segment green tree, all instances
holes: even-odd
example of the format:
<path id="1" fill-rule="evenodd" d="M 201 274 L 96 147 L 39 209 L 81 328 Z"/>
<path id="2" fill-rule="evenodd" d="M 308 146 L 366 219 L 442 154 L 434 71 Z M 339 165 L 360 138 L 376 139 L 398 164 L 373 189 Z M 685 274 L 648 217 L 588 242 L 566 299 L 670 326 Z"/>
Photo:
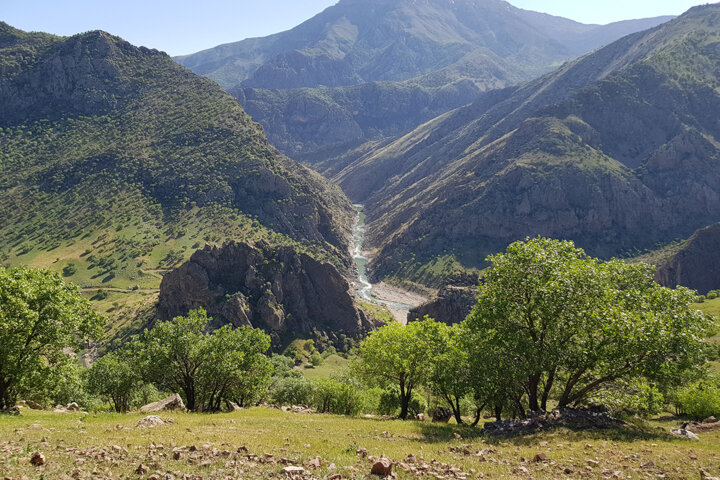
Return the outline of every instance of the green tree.
<path id="1" fill-rule="evenodd" d="M 109 352 L 96 361 L 88 373 L 88 389 L 94 394 L 110 400 L 116 412 L 123 413 L 129 411 L 131 399 L 142 388 L 143 384 L 140 374 L 133 366 L 125 351 Z"/>
<path id="2" fill-rule="evenodd" d="M 0 268 L 0 410 L 13 406 L 17 400 L 17 396 L 32 378 L 45 378 L 63 377 L 57 374 L 76 360 L 74 355 L 68 355 L 66 349 L 70 347 L 79 351 L 84 340 L 99 339 L 103 332 L 104 318 L 95 312 L 88 301 L 83 299 L 77 286 L 65 283 L 58 274 L 46 270 L 21 267 Z"/>
<path id="3" fill-rule="evenodd" d="M 219 410 L 222 401 L 249 398 L 248 389 L 261 390 L 261 386 L 267 385 L 271 371 L 270 363 L 263 354 L 269 349 L 270 339 L 263 331 L 248 328 L 232 329 L 229 325 L 210 333 L 206 332 L 207 324 L 211 320 L 203 309 L 189 311 L 187 316 L 175 317 L 172 321 L 158 322 L 152 330 L 147 330 L 134 343 L 135 356 L 146 380 L 155 383 L 162 388 L 183 393 L 188 410 Z"/>
<path id="4" fill-rule="evenodd" d="M 583 402 L 591 394 L 610 382 L 635 376 L 656 380 L 681 377 L 681 371 L 701 364 L 704 360 L 704 337 L 711 321 L 709 317 L 689 307 L 695 298 L 694 292 L 684 288 L 670 289 L 659 286 L 653 279 L 654 267 L 643 264 L 626 264 L 617 260 L 602 262 L 588 256 L 571 242 L 538 238 L 512 243 L 504 253 L 488 257 L 491 266 L 479 291 L 478 302 L 466 320 L 466 327 L 473 338 L 480 340 L 496 356 L 490 367 L 515 372 L 510 376 L 519 384 L 509 389 L 516 391 L 519 385 L 527 398 L 527 404 L 531 410 L 545 410 L 553 388 L 558 387 L 558 405 L 562 407 Z"/>
<path id="5" fill-rule="evenodd" d="M 400 396 L 400 419 L 407 419 L 413 390 L 428 379 L 432 371 L 432 359 L 440 350 L 442 343 L 440 339 L 442 325 L 426 317 L 423 321 L 412 322 L 405 326 L 398 323 L 389 324 L 374 332 L 361 343 L 357 360 L 354 366 L 357 373 L 369 383 L 383 387 L 394 385 L 398 387 Z"/>

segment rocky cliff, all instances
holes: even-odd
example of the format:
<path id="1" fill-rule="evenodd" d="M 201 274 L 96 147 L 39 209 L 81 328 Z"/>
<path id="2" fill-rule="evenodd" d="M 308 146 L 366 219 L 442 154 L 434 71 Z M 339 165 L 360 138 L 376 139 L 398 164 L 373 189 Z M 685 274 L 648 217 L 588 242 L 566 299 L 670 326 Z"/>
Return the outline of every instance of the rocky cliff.
<path id="1" fill-rule="evenodd" d="M 662 285 L 673 288 L 680 285 L 696 290 L 703 295 L 711 290 L 720 289 L 720 222 L 708 227 L 698 230 L 691 238 L 687 240 L 681 248 L 659 265 L 655 275 L 656 281 Z"/>
<path id="2" fill-rule="evenodd" d="M 410 310 L 407 318 L 409 322 L 421 319 L 426 315 L 437 320 L 450 325 L 462 322 L 471 311 L 476 302 L 477 292 L 477 287 L 446 286 L 439 291 L 436 297 L 432 299 L 428 302 Z"/>
<path id="3" fill-rule="evenodd" d="M 326 336 L 332 341 L 338 340 L 340 335 L 358 337 L 372 330 L 377 325 L 355 306 L 347 282 L 334 266 L 319 261 L 290 247 L 275 247 L 263 242 L 254 245 L 232 242 L 220 247 L 208 246 L 194 253 L 188 262 L 165 275 L 161 284 L 157 315 L 158 319 L 169 319 L 199 307 L 205 308 L 218 324 L 245 325 L 263 329 L 271 335 L 276 343 L 284 343 L 290 339 Z"/>

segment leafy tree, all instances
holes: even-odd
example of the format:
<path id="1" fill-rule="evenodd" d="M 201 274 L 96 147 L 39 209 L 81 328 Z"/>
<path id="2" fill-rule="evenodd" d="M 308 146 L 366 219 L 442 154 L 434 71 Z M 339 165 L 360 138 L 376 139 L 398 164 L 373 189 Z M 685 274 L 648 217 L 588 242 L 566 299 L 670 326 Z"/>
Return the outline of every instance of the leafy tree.
<path id="1" fill-rule="evenodd" d="M 537 238 L 514 243 L 503 253 L 487 258 L 492 264 L 479 291 L 478 302 L 466 320 L 466 327 L 473 338 L 480 340 L 495 356 L 493 368 L 500 362 L 503 372 L 511 372 L 516 385 L 509 390 L 523 389 L 530 410 L 545 410 L 549 396 L 557 383 L 560 407 L 581 403 L 606 384 L 625 378 L 640 376 L 653 380 L 679 378 L 682 370 L 696 366 L 704 361 L 704 335 L 711 322 L 710 317 L 690 308 L 695 298 L 694 292 L 684 288 L 673 290 L 659 286 L 653 279 L 654 267 L 643 264 L 629 265 L 616 260 L 604 262 L 589 257 L 571 242 Z"/>
<path id="2" fill-rule="evenodd" d="M 249 328 L 232 329 L 229 325 L 210 333 L 206 332 L 207 323 L 211 320 L 203 309 L 191 310 L 186 317 L 175 317 L 172 321 L 160 322 L 151 330 L 147 330 L 134 344 L 135 355 L 147 380 L 156 383 L 162 388 L 183 393 L 189 410 L 219 410 L 222 401 L 249 398 L 250 391 L 267 384 L 271 371 L 271 366 L 263 354 L 269 348 L 270 338 L 262 331 Z"/>
<path id="3" fill-rule="evenodd" d="M 102 397 L 109 398 L 116 412 L 123 413 L 129 411 L 131 399 L 142 387 L 143 383 L 138 371 L 133 366 L 125 351 L 107 353 L 94 363 L 88 374 L 88 387 L 91 392 Z"/>
<path id="4" fill-rule="evenodd" d="M 383 387 L 393 385 L 398 387 L 400 395 L 400 418 L 407 419 L 413 390 L 428 379 L 432 371 L 432 360 L 441 347 L 441 324 L 426 317 L 424 320 L 410 323 L 406 326 L 396 323 L 389 324 L 374 332 L 364 340 L 360 346 L 358 358 L 354 366 L 358 374 L 370 383 Z"/>
<path id="5" fill-rule="evenodd" d="M 77 286 L 65 283 L 58 274 L 45 270 L 22 267 L 0 268 L 0 410 L 13 406 L 20 391 L 34 378 L 52 378 L 63 377 L 57 373 L 70 366 L 75 360 L 75 356 L 66 354 L 66 348 L 80 349 L 84 340 L 101 338 L 105 320 L 92 309 L 88 301 L 83 299 Z"/>

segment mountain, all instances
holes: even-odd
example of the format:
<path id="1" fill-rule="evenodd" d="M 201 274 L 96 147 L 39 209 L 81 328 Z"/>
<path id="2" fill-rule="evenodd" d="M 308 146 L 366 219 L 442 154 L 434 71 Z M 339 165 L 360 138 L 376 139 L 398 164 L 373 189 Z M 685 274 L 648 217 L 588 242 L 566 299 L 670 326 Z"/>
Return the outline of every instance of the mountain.
<path id="1" fill-rule="evenodd" d="M 345 86 L 378 81 L 403 81 L 456 65 L 512 62 L 527 74 L 534 74 L 600 46 L 627 33 L 658 24 L 661 20 L 647 20 L 623 22 L 606 26 L 585 25 L 566 19 L 519 9 L 501 0 L 341 0 L 340 2 L 291 30 L 266 37 L 249 39 L 220 46 L 190 55 L 176 57 L 177 61 L 195 72 L 213 79 L 226 88 L 237 86 L 271 89 L 287 89 L 321 86 Z M 485 55 L 474 55 L 479 48 Z"/>
<path id="2" fill-rule="evenodd" d="M 345 272 L 351 264 L 347 248 L 354 212 L 345 195 L 319 175 L 285 157 L 269 144 L 260 126 L 252 121 L 235 99 L 213 82 L 188 71 L 162 52 L 132 45 L 105 32 L 94 31 L 67 38 L 24 32 L 0 23 L 0 218 L 0 260 L 4 263 L 22 263 L 59 270 L 101 301 L 101 307 L 119 317 L 132 318 L 132 312 L 151 309 L 163 274 L 207 242 L 218 244 L 230 239 L 290 246 L 319 260 L 332 262 Z"/>
<path id="3" fill-rule="evenodd" d="M 694 230 L 720 220 L 720 128 L 716 113 L 720 107 L 720 4 L 696 7 L 673 21 L 647 31 L 633 34 L 522 86 L 484 94 L 474 103 L 437 117 L 404 136 L 363 151 L 335 177 L 353 201 L 366 203 L 368 238 L 377 251 L 371 266 L 376 278 L 399 277 L 437 285 L 448 271 L 483 266 L 485 255 L 502 249 L 511 241 L 528 236 L 541 235 L 573 239 L 593 255 L 608 257 L 689 236 Z"/>
<path id="4" fill-rule="evenodd" d="M 249 39 L 175 59 L 194 71 L 217 81 L 237 98 L 249 114 L 264 127 L 272 143 L 291 158 L 315 165 L 326 161 L 331 169 L 346 152 L 366 142 L 403 134 L 440 114 L 474 101 L 481 92 L 516 85 L 549 71 L 562 63 L 631 33 L 654 26 L 672 18 L 668 17 L 620 22 L 607 25 L 585 25 L 562 18 L 519 9 L 501 0 L 344 0 L 289 31 L 263 38 Z"/>

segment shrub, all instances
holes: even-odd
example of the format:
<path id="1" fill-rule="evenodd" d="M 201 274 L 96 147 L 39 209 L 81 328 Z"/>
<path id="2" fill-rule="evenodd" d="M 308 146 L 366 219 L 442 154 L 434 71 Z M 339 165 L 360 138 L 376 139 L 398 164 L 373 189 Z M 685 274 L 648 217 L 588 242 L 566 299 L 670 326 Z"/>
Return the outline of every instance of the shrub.
<path id="1" fill-rule="evenodd" d="M 273 384 L 270 393 L 270 398 L 272 402 L 278 405 L 311 405 L 315 393 L 313 383 L 302 377 L 286 377 L 281 379 Z"/>
<path id="2" fill-rule="evenodd" d="M 678 398 L 682 409 L 686 414 L 695 419 L 700 420 L 704 419 L 710 416 L 720 416 L 720 388 L 716 378 L 715 381 L 711 380 L 705 380 L 690 385 L 680 391 Z"/>

